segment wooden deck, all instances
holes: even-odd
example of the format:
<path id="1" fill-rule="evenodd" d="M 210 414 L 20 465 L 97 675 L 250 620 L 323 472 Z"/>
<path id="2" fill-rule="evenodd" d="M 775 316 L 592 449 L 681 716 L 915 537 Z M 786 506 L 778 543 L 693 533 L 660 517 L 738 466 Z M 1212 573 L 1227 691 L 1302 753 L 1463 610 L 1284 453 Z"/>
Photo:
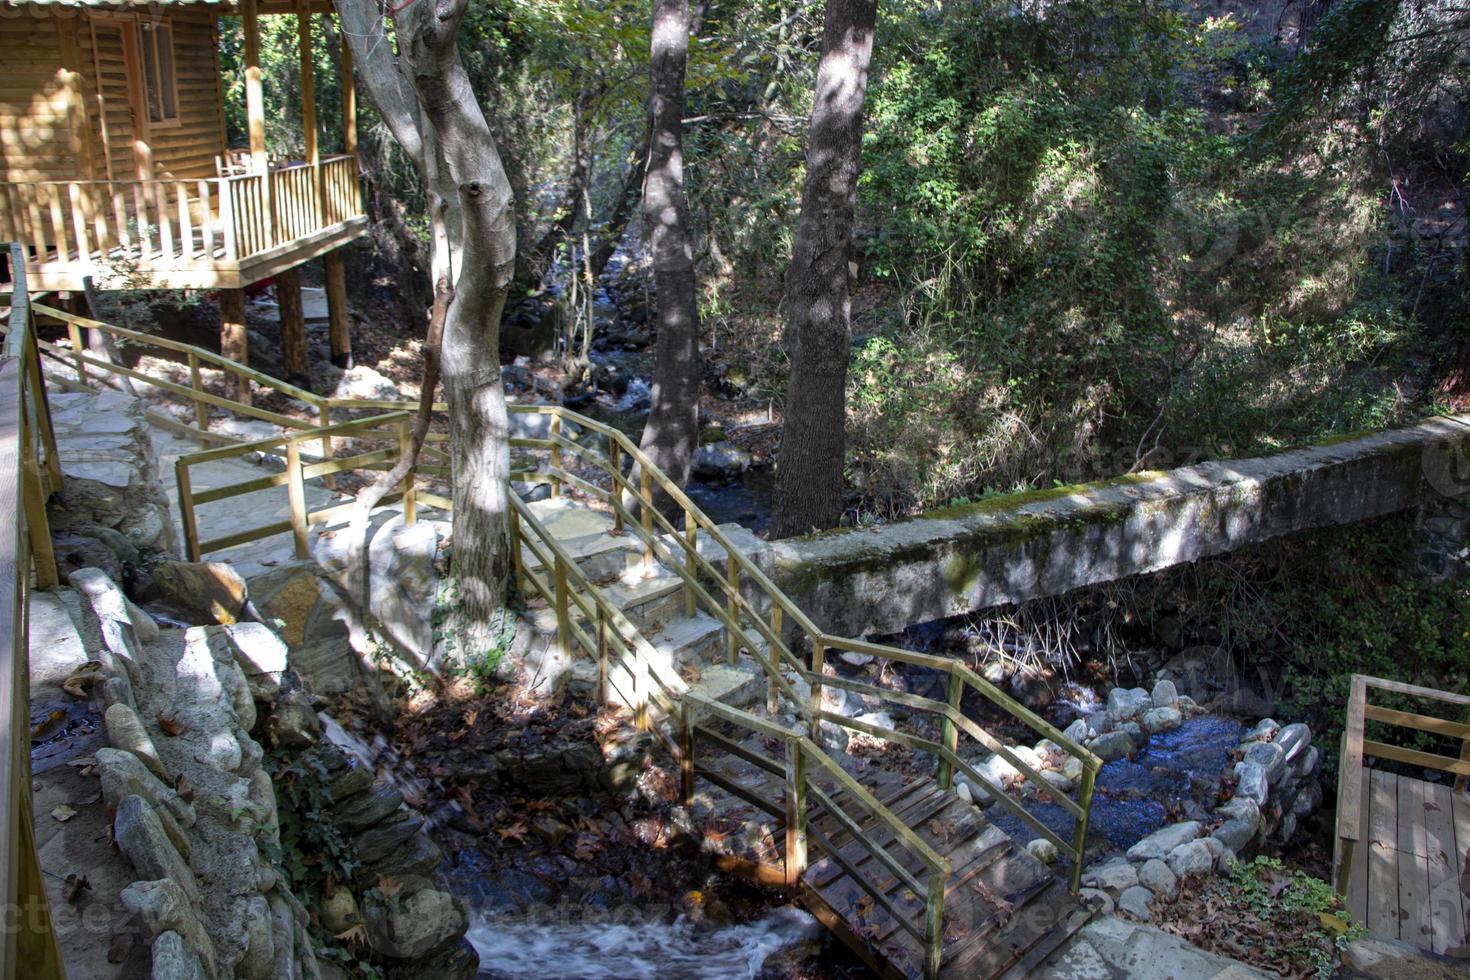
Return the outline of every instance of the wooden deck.
<path id="1" fill-rule="evenodd" d="M 1359 809 L 1367 829 L 1366 846 L 1356 848 L 1347 870 L 1347 900 L 1352 917 L 1376 937 L 1402 941 L 1448 956 L 1470 956 L 1467 940 L 1467 915 L 1470 911 L 1470 865 L 1470 796 L 1444 783 L 1433 783 L 1376 769 L 1363 771 Z"/>
<path id="2" fill-rule="evenodd" d="M 1470 774 L 1470 725 L 1461 719 L 1470 709 L 1470 696 L 1355 674 L 1349 700 L 1340 761 L 1334 881 L 1354 920 L 1377 938 L 1406 942 L 1441 955 L 1470 959 L 1467 919 L 1470 915 L 1470 796 L 1465 789 L 1465 777 Z M 1419 733 L 1414 748 L 1380 740 L 1399 728 Z M 1438 713 L 1434 715 L 1384 705 L 1387 699 Z M 1435 748 L 1457 751 L 1455 756 L 1423 749 L 1426 735 Z M 1417 777 L 1429 769 L 1444 773 L 1437 782 Z"/>
<path id="3" fill-rule="evenodd" d="M 1091 911 L 1068 891 L 1067 881 L 986 818 L 982 810 L 937 787 L 933 778 L 917 778 L 874 767 L 860 777 L 863 786 L 951 864 L 953 870 L 944 888 L 945 928 L 939 976 L 981 979 L 1006 975 L 1024 976 L 1027 968 L 1057 948 L 1091 917 Z M 795 891 L 798 900 L 882 977 L 924 977 L 923 931 L 926 902 L 874 856 L 875 844 L 906 870 L 917 875 L 922 869 L 917 859 L 895 841 L 894 834 L 838 785 L 823 785 L 835 806 L 856 823 L 864 839 L 857 842 L 838 814 L 813 801 L 806 826 L 811 860 Z M 784 830 L 783 813 L 769 803 L 784 796 L 784 782 L 771 767 L 740 760 L 727 752 L 706 754 L 695 763 L 695 778 L 724 788 L 775 817 L 775 830 Z M 782 871 L 779 859 L 766 865 L 767 877 L 778 878 Z M 704 742 L 722 735 L 706 727 L 697 736 Z M 875 901 L 870 892 L 876 887 L 887 902 Z"/>

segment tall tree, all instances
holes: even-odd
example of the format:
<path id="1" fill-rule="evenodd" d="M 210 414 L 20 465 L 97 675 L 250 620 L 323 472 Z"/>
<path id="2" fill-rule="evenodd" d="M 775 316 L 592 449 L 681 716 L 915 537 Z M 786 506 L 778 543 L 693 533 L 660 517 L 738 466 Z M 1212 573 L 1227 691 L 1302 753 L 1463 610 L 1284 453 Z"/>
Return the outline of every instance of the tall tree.
<path id="1" fill-rule="evenodd" d="M 488 649 L 496 640 L 494 626 L 502 613 L 510 562 L 507 523 L 509 455 L 507 410 L 499 371 L 498 336 L 501 315 L 514 269 L 516 234 L 512 190 L 494 140 L 460 58 L 455 40 L 468 0 L 416 0 L 392 8 L 395 45 L 387 36 L 385 18 L 375 0 L 334 0 L 361 82 L 391 133 L 415 167 L 431 199 L 432 269 L 439 302 L 447 302 L 438 361 L 448 411 L 453 477 L 453 570 L 460 598 L 447 623 L 461 655 Z"/>
<path id="2" fill-rule="evenodd" d="M 697 438 L 700 373 L 695 275 L 683 183 L 682 125 L 690 16 L 688 0 L 653 0 L 652 15 L 649 115 L 649 146 L 643 192 L 643 220 L 654 267 L 654 322 L 657 334 L 650 414 L 642 434 L 641 447 L 654 464 L 682 487 L 687 482 Z"/>
<path id="3" fill-rule="evenodd" d="M 876 0 L 826 0 L 822 48 L 811 115 L 802 205 L 785 287 L 786 336 L 792 347 L 792 367 L 776 476 L 774 536 L 783 537 L 837 525 L 843 511 L 846 377 L 850 351 L 850 266 L 854 208 L 860 167 L 862 124 L 876 16 Z"/>

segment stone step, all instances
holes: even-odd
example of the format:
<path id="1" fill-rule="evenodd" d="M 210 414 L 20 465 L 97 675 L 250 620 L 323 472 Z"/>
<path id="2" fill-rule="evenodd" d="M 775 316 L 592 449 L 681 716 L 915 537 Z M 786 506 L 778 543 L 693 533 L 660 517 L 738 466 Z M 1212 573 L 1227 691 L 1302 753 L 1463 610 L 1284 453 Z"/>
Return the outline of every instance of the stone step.
<path id="1" fill-rule="evenodd" d="M 594 581 L 602 581 L 623 573 L 631 563 L 627 553 L 637 545 L 631 535 L 612 535 L 613 519 L 611 515 L 588 507 L 569 498 L 564 497 L 537 501 L 528 505 L 537 518 L 558 543 L 576 562 L 583 575 Z M 530 548 L 522 546 L 523 566 L 538 572 L 543 564 Z"/>

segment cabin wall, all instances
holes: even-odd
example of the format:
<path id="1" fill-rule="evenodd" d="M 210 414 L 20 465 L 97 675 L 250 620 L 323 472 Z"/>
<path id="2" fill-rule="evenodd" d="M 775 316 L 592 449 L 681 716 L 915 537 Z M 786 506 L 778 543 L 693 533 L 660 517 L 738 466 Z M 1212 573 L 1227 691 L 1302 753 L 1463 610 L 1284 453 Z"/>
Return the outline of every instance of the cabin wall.
<path id="1" fill-rule="evenodd" d="M 72 11 L 53 13 L 54 8 L 25 8 L 0 15 L 0 169 L 6 181 L 108 179 L 128 180 L 139 175 L 134 140 L 142 134 L 151 152 L 153 174 L 158 177 L 199 178 L 216 176 L 215 157 L 224 153 L 223 101 L 213 12 L 205 10 L 172 10 L 162 19 L 173 26 L 179 120 L 175 123 L 149 124 L 141 100 L 136 66 L 128 65 L 126 32 L 136 32 L 134 16 Z M 89 132 L 73 131 L 69 90 L 63 80 L 64 48 L 63 29 L 69 33 L 75 64 L 82 77 L 81 90 Z"/>

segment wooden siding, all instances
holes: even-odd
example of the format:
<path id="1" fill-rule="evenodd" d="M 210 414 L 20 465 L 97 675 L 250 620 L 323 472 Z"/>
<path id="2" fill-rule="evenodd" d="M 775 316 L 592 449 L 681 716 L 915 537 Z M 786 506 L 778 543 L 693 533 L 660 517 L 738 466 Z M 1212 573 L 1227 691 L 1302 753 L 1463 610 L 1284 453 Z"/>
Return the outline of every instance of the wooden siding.
<path id="1" fill-rule="evenodd" d="M 134 148 L 135 124 L 147 118 L 133 109 L 123 32 L 136 32 L 136 16 L 63 14 L 55 16 L 47 9 L 42 16 L 19 12 L 0 19 L 0 157 L 5 180 L 129 179 L 137 176 Z M 152 152 L 153 172 L 159 178 L 203 178 L 215 176 L 215 157 L 224 152 L 222 94 L 213 11 L 202 10 L 169 11 L 165 19 L 173 27 L 179 121 L 146 126 L 146 141 Z M 81 134 L 73 132 L 68 88 L 64 82 L 62 40 L 57 25 L 73 35 L 90 133 L 90 145 L 96 149 L 92 167 L 85 166 L 87 155 L 78 151 Z"/>

